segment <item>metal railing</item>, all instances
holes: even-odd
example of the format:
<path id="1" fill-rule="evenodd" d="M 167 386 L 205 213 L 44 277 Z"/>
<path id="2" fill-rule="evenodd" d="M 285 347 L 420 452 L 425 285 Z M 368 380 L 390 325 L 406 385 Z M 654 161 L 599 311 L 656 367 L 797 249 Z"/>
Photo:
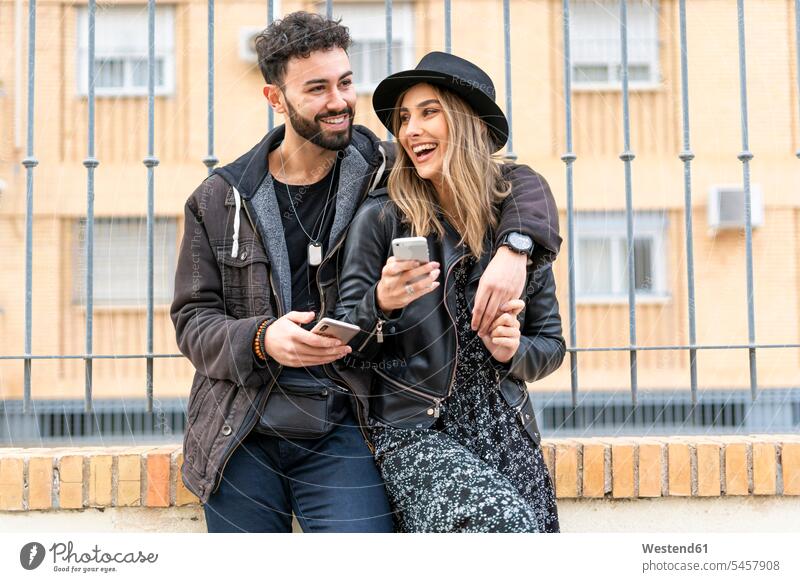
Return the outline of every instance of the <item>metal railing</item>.
<path id="1" fill-rule="evenodd" d="M 685 214 L 686 236 L 689 337 L 689 345 L 649 347 L 637 346 L 636 305 L 634 279 L 632 163 L 635 157 L 630 144 L 630 127 L 627 30 L 627 0 L 620 0 L 620 36 L 622 69 L 623 151 L 619 156 L 624 165 L 625 183 L 625 204 L 628 250 L 628 282 L 630 385 L 633 406 L 637 404 L 638 382 L 637 356 L 639 351 L 650 349 L 688 350 L 690 360 L 690 384 L 692 405 L 697 405 L 698 384 L 696 358 L 698 350 L 721 349 L 748 349 L 749 359 L 751 398 L 755 400 L 758 388 L 756 357 L 756 348 L 800 348 L 800 344 L 756 344 L 755 331 L 752 238 L 751 194 L 749 161 L 754 157 L 749 150 L 748 132 L 745 24 L 744 0 L 737 1 L 740 95 L 742 151 L 737 157 L 743 163 L 743 184 L 745 195 L 745 227 L 748 340 L 747 345 L 698 345 L 696 339 L 696 323 L 693 246 L 692 237 L 692 209 L 691 162 L 694 157 L 690 144 L 688 81 L 688 45 L 686 31 L 686 0 L 679 0 L 681 73 L 681 90 L 683 150 L 677 155 L 684 165 Z M 574 191 L 573 166 L 577 158 L 573 151 L 572 142 L 571 67 L 569 35 L 570 0 L 563 0 L 564 68 L 565 119 L 567 150 L 562 158 L 566 165 L 569 271 L 570 353 L 571 386 L 573 407 L 578 405 L 578 354 L 582 351 L 609 351 L 620 348 L 577 348 L 577 321 L 575 305 L 574 252 Z M 800 24 L 796 29 L 797 56 L 800 63 Z M 800 22 L 800 0 L 795 0 L 796 22 Z"/>
<path id="2" fill-rule="evenodd" d="M 737 0 L 739 77 L 742 151 L 736 156 L 742 163 L 744 193 L 748 342 L 729 345 L 701 345 L 697 343 L 693 246 L 691 148 L 689 119 L 688 48 L 686 29 L 686 0 L 679 0 L 682 150 L 676 154 L 683 165 L 686 267 L 688 302 L 688 345 L 640 346 L 637 342 L 636 302 L 634 279 L 634 198 L 632 175 L 635 157 L 631 146 L 627 19 L 628 0 L 621 0 L 619 16 L 622 75 L 621 83 L 623 151 L 619 155 L 624 173 L 627 250 L 629 346 L 581 347 L 578 339 L 575 281 L 574 167 L 578 160 L 573 148 L 572 90 L 570 46 L 570 0 L 563 0 L 563 80 L 565 151 L 561 156 L 566 172 L 569 334 L 571 406 L 578 407 L 578 361 L 580 352 L 604 351 L 628 351 L 630 366 L 630 390 L 633 408 L 638 404 L 639 390 L 638 353 L 647 350 L 679 350 L 688 352 L 691 407 L 697 407 L 698 378 L 696 360 L 699 350 L 748 350 L 751 400 L 758 395 L 757 349 L 800 348 L 798 343 L 770 344 L 756 342 L 755 323 L 750 167 L 753 154 L 749 149 L 748 104 L 744 0 Z M 32 353 L 32 281 L 34 170 L 38 163 L 34 151 L 34 117 L 36 46 L 36 0 L 29 0 L 27 128 L 27 149 L 22 164 L 26 170 L 25 327 L 24 354 L 0 356 L 4 360 L 23 360 L 24 370 L 23 413 L 32 414 L 31 365 L 36 359 L 82 359 L 85 363 L 84 413 L 93 412 L 92 365 L 96 359 L 142 358 L 146 360 L 146 412 L 153 413 L 153 363 L 155 358 L 181 358 L 181 354 L 153 353 L 153 238 L 156 154 L 154 142 L 155 0 L 148 0 L 148 135 L 147 156 L 142 160 L 147 169 L 147 242 L 148 246 L 147 333 L 145 352 L 140 354 L 93 354 L 93 276 L 94 174 L 100 163 L 95 156 L 95 24 L 96 0 L 89 0 L 87 156 L 82 162 L 87 171 L 86 200 L 86 302 L 85 353 L 77 355 L 36 355 Z M 214 90 L 215 70 L 214 45 L 215 1 L 208 0 L 207 155 L 201 160 L 210 173 L 219 161 L 214 154 Z M 509 0 L 502 0 L 506 115 L 512 121 L 511 30 L 511 8 Z M 385 0 L 386 52 L 387 71 L 391 72 L 393 64 L 391 50 L 393 1 Z M 452 51 L 452 8 L 450 0 L 443 0 L 444 20 L 444 50 Z M 796 57 L 800 63 L 800 0 L 794 0 Z M 511 130 L 506 151 L 507 158 L 516 159 Z M 267 22 L 275 18 L 273 0 L 267 0 Z M 333 0 L 326 0 L 326 15 L 333 15 Z M 270 108 L 267 126 L 271 128 L 275 122 Z M 800 96 L 800 79 L 798 75 L 798 92 Z"/>
<path id="3" fill-rule="evenodd" d="M 573 408 L 569 392 L 532 392 L 540 429 L 547 438 L 579 437 L 589 434 L 597 436 L 646 435 L 736 435 L 766 432 L 779 433 L 796 433 L 800 428 L 800 389 L 776 389 L 765 390 L 755 402 L 742 390 L 704 390 L 702 401 L 694 405 L 687 390 L 642 391 L 635 407 L 624 392 L 591 391 L 583 394 L 579 408 Z M 86 413 L 81 400 L 34 400 L 32 412 L 23 413 L 21 401 L 0 402 L 0 443 L 12 443 L 16 446 L 99 444 L 103 446 L 152 442 L 180 442 L 185 429 L 187 400 L 183 398 L 166 398 L 154 400 L 154 410 L 148 412 L 143 399 L 94 399 L 92 413 Z"/>
<path id="4" fill-rule="evenodd" d="M 773 388 L 762 392 L 757 400 L 752 400 L 746 391 L 732 390 L 705 389 L 700 403 L 693 402 L 687 390 L 651 391 L 640 391 L 636 405 L 632 404 L 628 395 L 623 392 L 594 391 L 583 394 L 578 408 L 573 407 L 568 392 L 532 393 L 542 435 L 555 438 L 587 436 L 658 435 L 730 435 L 768 432 L 775 433 L 796 433 L 800 428 L 800 389 Z"/>

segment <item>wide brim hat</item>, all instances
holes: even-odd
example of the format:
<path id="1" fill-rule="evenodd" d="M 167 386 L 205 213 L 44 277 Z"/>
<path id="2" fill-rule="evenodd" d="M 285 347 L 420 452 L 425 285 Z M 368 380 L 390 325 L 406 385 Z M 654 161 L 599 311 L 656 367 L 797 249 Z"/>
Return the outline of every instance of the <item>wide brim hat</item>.
<path id="1" fill-rule="evenodd" d="M 467 60 L 448 53 L 435 51 L 425 55 L 414 69 L 394 73 L 379 83 L 374 92 L 372 100 L 375 112 L 384 126 L 393 131 L 391 124 L 392 116 L 398 96 L 417 83 L 428 83 L 449 90 L 461 97 L 471 106 L 477 116 L 487 125 L 495 147 L 494 152 L 503 148 L 508 139 L 509 128 L 507 118 L 495 101 L 495 89 L 491 78 L 476 65 Z"/>

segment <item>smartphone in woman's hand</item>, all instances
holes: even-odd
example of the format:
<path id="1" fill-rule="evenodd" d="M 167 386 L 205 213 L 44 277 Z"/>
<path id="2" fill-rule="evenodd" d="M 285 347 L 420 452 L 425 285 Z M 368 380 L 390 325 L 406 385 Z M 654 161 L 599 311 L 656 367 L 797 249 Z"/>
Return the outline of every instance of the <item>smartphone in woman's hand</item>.
<path id="1" fill-rule="evenodd" d="M 405 237 L 403 238 L 396 238 L 392 240 L 392 245 L 394 257 L 398 260 L 417 260 L 421 265 L 429 262 L 429 258 L 428 243 L 426 237 Z M 424 279 L 427 276 L 423 275 L 408 282 L 412 284 Z"/>

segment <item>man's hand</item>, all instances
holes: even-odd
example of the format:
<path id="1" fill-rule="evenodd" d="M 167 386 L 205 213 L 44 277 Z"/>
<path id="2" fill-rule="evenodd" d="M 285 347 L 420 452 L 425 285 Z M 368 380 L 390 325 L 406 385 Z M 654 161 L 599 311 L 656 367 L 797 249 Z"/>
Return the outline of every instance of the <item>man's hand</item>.
<path id="1" fill-rule="evenodd" d="M 301 312 L 291 311 L 268 326 L 264 340 L 267 354 L 282 365 L 292 367 L 303 367 L 328 364 L 350 353 L 352 349 L 337 339 L 322 336 L 303 329 L 300 325 L 313 321 L 315 312 Z"/>
<path id="2" fill-rule="evenodd" d="M 391 255 L 383 268 L 381 278 L 377 285 L 376 296 L 379 308 L 385 313 L 390 313 L 394 310 L 402 308 L 420 297 L 429 293 L 441 284 L 436 280 L 440 274 L 439 263 L 432 261 L 422 265 L 417 261 L 400 261 Z"/>
<path id="3" fill-rule="evenodd" d="M 501 308 L 502 313 L 492 322 L 489 334 L 481 336 L 482 341 L 495 360 L 502 363 L 510 361 L 516 353 L 520 344 L 520 323 L 517 317 L 526 304 L 522 300 L 516 299 L 506 303 Z"/>
<path id="4" fill-rule="evenodd" d="M 499 314 L 500 307 L 506 303 L 521 296 L 524 289 L 527 273 L 527 255 L 514 252 L 504 246 L 498 250 L 482 275 L 480 279 L 473 309 L 473 315 L 471 325 L 472 329 L 478 331 L 479 335 L 485 335 L 489 333 L 491 326 Z"/>

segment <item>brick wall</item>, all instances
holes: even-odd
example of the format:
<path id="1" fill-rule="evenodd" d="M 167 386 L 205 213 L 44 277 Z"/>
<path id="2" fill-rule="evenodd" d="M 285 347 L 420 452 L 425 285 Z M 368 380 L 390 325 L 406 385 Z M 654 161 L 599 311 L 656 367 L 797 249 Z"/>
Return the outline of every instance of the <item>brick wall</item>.
<path id="1" fill-rule="evenodd" d="M 730 437 L 601 438 L 544 440 L 543 450 L 559 499 L 613 500 L 688 497 L 707 498 L 773 496 L 800 496 L 800 435 L 753 435 Z M 159 447 L 62 448 L 56 449 L 0 449 L 0 512 L 56 511 L 60 509 L 127 507 L 164 508 L 197 505 L 198 499 L 187 490 L 179 478 L 182 459 L 180 445 Z"/>

